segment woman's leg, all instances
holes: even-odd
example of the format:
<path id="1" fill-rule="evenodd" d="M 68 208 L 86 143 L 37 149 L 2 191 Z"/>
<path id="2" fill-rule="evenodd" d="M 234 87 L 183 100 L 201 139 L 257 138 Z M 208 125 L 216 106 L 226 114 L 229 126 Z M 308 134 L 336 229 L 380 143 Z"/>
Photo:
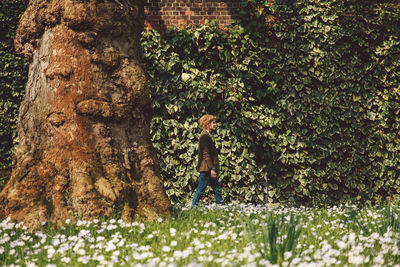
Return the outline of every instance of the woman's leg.
<path id="1" fill-rule="evenodd" d="M 221 192 L 221 186 L 218 180 L 218 177 L 214 179 L 210 179 L 210 183 L 214 191 L 215 200 L 217 204 L 222 204 L 224 203 Z"/>
<path id="2" fill-rule="evenodd" d="M 192 201 L 192 207 L 197 206 L 198 203 L 201 196 L 204 192 L 209 180 L 210 176 L 211 175 L 207 172 L 201 172 L 200 175 L 197 188 Z"/>

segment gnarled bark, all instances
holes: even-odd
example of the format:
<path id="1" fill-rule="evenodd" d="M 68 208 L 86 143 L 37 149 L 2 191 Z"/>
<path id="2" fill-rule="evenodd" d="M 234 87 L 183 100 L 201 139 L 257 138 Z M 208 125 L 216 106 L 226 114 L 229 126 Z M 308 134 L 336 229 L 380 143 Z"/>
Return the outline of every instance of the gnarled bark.
<path id="1" fill-rule="evenodd" d="M 140 0 L 31 0 L 20 22 L 15 41 L 16 49 L 31 59 L 26 95 L 21 105 L 18 128 L 20 142 L 15 155 L 11 179 L 0 194 L 0 216 L 24 221 L 32 230 L 49 220 L 59 226 L 67 219 L 75 220 L 79 218 L 87 219 L 111 215 L 115 209 L 123 208 L 123 218 L 128 219 L 135 215 L 154 218 L 162 214 L 169 214 L 171 205 L 163 190 L 157 157 L 151 144 L 149 125 L 151 118 L 151 105 L 146 77 L 140 62 L 140 36 L 144 19 L 143 4 Z"/>

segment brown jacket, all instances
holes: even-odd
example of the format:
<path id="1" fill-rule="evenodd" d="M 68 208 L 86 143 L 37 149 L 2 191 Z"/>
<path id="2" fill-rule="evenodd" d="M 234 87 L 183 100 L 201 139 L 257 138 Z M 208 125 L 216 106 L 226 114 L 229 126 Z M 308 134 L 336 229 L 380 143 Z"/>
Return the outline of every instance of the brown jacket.
<path id="1" fill-rule="evenodd" d="M 199 138 L 199 156 L 198 160 L 197 171 L 202 172 L 207 172 L 214 168 L 218 171 L 219 165 L 218 152 L 212 139 L 206 132 L 202 132 Z"/>

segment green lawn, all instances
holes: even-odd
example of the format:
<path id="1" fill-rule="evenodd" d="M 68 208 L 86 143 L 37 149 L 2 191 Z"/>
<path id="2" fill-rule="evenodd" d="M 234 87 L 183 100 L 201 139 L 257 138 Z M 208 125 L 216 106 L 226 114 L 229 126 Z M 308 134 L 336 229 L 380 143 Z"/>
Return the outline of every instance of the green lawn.
<path id="1" fill-rule="evenodd" d="M 30 233 L 21 225 L 5 220 L 0 223 L 0 265 L 43 266 L 135 266 L 216 266 L 295 266 L 396 266 L 400 266 L 400 241 L 399 208 L 395 204 L 377 207 L 349 205 L 311 208 L 301 207 L 297 208 L 278 205 L 255 205 L 232 204 L 220 207 L 212 205 L 200 207 L 194 210 L 176 206 L 172 217 L 144 223 L 139 222 L 125 223 L 120 220 L 110 219 L 106 221 L 81 221 L 58 230 L 50 226 L 45 226 L 37 233 Z"/>

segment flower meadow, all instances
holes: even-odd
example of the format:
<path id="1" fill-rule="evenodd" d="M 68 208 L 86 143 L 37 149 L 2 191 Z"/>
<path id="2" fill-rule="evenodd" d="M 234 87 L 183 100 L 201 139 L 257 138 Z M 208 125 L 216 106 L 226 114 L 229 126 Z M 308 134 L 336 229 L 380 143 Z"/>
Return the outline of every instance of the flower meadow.
<path id="1" fill-rule="evenodd" d="M 194 209 L 175 205 L 173 216 L 150 222 L 136 221 L 129 223 L 114 219 L 87 221 L 79 221 L 58 229 L 50 225 L 45 225 L 38 231 L 30 233 L 21 223 L 15 223 L 7 219 L 0 222 L 0 265 L 5 266 L 196 266 L 394 266 L 400 266 L 400 214 L 398 205 L 390 204 L 375 206 L 349 204 L 337 206 L 305 207 L 292 207 L 271 204 L 259 205 L 234 203 L 222 206 L 204 205 Z"/>

